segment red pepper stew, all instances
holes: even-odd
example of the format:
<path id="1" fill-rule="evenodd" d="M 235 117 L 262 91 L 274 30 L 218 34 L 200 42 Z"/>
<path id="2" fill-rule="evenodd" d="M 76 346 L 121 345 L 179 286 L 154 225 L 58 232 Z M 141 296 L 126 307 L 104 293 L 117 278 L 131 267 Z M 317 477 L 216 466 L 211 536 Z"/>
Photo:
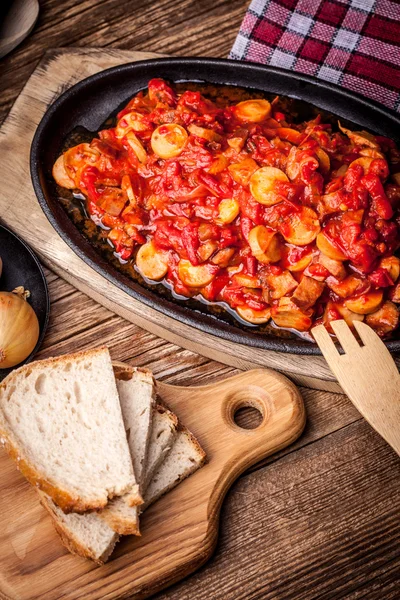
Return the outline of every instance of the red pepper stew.
<path id="1" fill-rule="evenodd" d="M 392 140 L 363 131 L 351 131 L 340 124 L 337 132 L 320 117 L 296 124 L 277 99 L 254 98 L 234 104 L 213 102 L 197 91 L 177 92 L 162 79 L 152 79 L 146 93 L 139 92 L 117 116 L 116 126 L 103 130 L 89 143 L 81 143 L 62 153 L 52 169 L 55 180 L 62 187 L 83 193 L 90 217 L 106 234 L 121 261 L 132 261 L 145 280 L 166 282 L 180 297 L 201 297 L 209 302 L 225 302 L 245 324 L 262 325 L 271 319 L 276 326 L 304 333 L 320 321 L 329 328 L 332 320 L 342 318 L 350 325 L 363 319 L 384 338 L 398 328 L 400 296 L 400 260 L 395 254 L 400 245 L 400 153 Z"/>

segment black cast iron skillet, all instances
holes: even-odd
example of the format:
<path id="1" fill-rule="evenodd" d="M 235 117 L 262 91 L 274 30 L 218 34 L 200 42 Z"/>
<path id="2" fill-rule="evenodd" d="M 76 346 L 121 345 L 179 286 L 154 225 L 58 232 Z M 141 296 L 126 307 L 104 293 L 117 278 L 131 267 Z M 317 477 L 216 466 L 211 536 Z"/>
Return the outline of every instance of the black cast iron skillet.
<path id="1" fill-rule="evenodd" d="M 303 75 L 256 64 L 216 59 L 188 58 L 167 58 L 136 62 L 105 70 L 80 82 L 61 95 L 49 108 L 38 126 L 31 148 L 31 173 L 34 188 L 40 204 L 50 222 L 75 253 L 94 269 L 134 298 L 171 317 L 200 330 L 234 342 L 269 350 L 301 354 L 320 354 L 318 347 L 299 338 L 285 339 L 272 335 L 253 333 L 250 327 L 245 330 L 211 315 L 189 308 L 184 301 L 177 303 L 143 287 L 120 272 L 99 255 L 90 243 L 77 229 L 60 204 L 54 192 L 51 175 L 52 166 L 59 154 L 64 140 L 77 126 L 82 126 L 95 133 L 109 115 L 122 106 L 138 91 L 147 87 L 148 81 L 157 76 L 173 82 L 192 81 L 234 85 L 296 98 L 325 110 L 365 128 L 399 141 L 400 135 L 400 116 L 383 107 L 331 84 Z M 400 339 L 385 342 L 391 351 L 400 351 Z"/>
<path id="2" fill-rule="evenodd" d="M 29 302 L 37 315 L 39 323 L 39 338 L 34 349 L 27 359 L 20 363 L 17 367 L 31 361 L 38 350 L 43 340 L 48 324 L 50 309 L 50 302 L 47 284 L 42 268 L 37 258 L 31 249 L 22 239 L 5 227 L 0 225 L 0 253 L 3 263 L 3 268 L 0 280 L 0 291 L 12 292 L 16 287 L 21 286 L 30 291 Z M 0 381 L 10 373 L 15 367 L 5 369 L 0 369 Z"/>

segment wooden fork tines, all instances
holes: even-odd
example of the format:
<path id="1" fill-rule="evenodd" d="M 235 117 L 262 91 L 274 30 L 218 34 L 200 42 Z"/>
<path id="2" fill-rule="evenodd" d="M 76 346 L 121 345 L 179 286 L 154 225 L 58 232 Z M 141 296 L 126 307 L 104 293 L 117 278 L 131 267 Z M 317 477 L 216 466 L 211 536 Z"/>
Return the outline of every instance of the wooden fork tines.
<path id="1" fill-rule="evenodd" d="M 344 391 L 365 419 L 391 446 L 400 456 L 400 374 L 390 353 L 380 338 L 369 326 L 362 322 L 354 322 L 355 329 L 361 340 L 361 345 L 344 320 L 337 320 L 330 323 L 340 344 L 344 350 L 344 354 L 340 354 L 327 330 L 322 324 L 313 328 L 312 333 L 325 358 Z"/>

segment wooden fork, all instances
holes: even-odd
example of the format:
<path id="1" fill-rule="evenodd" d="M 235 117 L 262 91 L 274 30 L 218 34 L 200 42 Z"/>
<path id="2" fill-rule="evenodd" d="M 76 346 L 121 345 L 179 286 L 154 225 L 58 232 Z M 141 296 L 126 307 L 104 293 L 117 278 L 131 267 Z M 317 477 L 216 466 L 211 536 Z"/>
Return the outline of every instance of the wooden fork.
<path id="1" fill-rule="evenodd" d="M 332 328 L 345 353 L 340 355 L 330 335 L 323 325 L 319 325 L 313 328 L 312 333 L 316 341 L 331 369 L 346 394 L 364 418 L 385 440 L 400 456 L 400 374 L 390 353 L 379 337 L 369 326 L 362 322 L 355 321 L 354 325 L 363 345 L 359 343 L 344 320 L 331 321 Z"/>

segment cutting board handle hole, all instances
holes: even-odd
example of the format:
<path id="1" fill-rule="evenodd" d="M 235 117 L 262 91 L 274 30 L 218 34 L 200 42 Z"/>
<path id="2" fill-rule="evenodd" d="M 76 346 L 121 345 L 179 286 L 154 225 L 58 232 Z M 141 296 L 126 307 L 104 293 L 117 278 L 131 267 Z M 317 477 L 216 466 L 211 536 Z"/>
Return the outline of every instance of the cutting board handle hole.
<path id="1" fill-rule="evenodd" d="M 244 406 L 236 410 L 233 418 L 236 425 L 243 429 L 254 429 L 258 428 L 262 424 L 263 416 L 259 409 L 252 406 Z"/>
<path id="2" fill-rule="evenodd" d="M 247 385 L 240 389 L 235 391 L 226 397 L 226 415 L 228 419 L 234 427 L 246 430 L 253 430 L 257 429 L 268 420 L 270 410 L 269 409 L 270 400 L 269 396 L 264 389 L 258 386 L 251 385 Z"/>

